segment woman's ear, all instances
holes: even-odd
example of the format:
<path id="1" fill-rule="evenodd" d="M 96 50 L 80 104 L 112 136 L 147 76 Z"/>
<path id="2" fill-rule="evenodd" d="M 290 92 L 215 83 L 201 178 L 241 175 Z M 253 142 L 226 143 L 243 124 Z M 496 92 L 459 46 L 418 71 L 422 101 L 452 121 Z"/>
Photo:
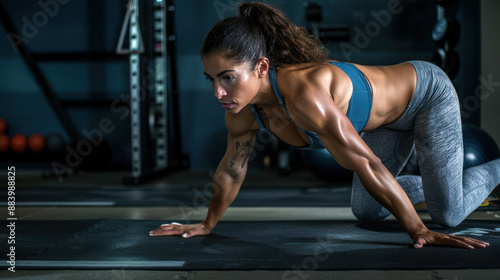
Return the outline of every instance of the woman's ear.
<path id="1" fill-rule="evenodd" d="M 259 78 L 263 78 L 267 76 L 269 70 L 270 64 L 269 59 L 266 57 L 260 57 L 256 65 L 256 69 L 258 73 L 258 76 Z"/>

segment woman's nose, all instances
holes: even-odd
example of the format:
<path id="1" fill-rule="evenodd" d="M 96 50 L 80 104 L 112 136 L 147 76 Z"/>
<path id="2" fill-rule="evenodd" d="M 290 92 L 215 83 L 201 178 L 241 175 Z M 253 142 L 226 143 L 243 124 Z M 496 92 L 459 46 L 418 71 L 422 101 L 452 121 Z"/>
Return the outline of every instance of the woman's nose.
<path id="1" fill-rule="evenodd" d="M 218 86 L 215 89 L 215 95 L 214 93 L 215 98 L 220 99 L 228 94 L 226 92 L 222 87 Z"/>

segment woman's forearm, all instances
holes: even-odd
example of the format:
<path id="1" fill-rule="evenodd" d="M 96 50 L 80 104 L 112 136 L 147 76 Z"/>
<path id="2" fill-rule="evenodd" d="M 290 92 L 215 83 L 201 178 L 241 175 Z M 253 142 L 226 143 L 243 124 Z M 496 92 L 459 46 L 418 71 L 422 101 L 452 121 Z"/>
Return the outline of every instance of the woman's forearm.
<path id="1" fill-rule="evenodd" d="M 241 186 L 243 181 L 243 176 L 235 176 L 230 174 L 222 169 L 220 171 L 219 169 L 215 172 L 212 187 L 212 193 L 209 205 L 207 216 L 203 224 L 211 230 L 215 226 L 222 216 L 226 210 L 231 204 L 234 200 L 239 192 Z"/>
<path id="2" fill-rule="evenodd" d="M 373 198 L 394 215 L 409 235 L 413 238 L 413 234 L 417 231 L 426 228 L 407 195 L 393 176 L 381 162 L 376 162 L 374 163 L 368 163 L 366 169 L 358 175 L 363 185 Z"/>

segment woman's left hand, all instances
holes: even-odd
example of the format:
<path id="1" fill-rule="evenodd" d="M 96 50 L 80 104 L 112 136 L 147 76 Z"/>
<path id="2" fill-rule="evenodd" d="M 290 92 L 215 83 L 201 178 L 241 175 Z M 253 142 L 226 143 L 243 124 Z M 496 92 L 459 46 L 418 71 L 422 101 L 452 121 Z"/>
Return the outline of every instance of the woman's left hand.
<path id="1" fill-rule="evenodd" d="M 467 237 L 440 233 L 431 231 L 427 229 L 416 231 L 413 235 L 413 248 L 421 248 L 425 245 L 430 245 L 447 246 L 465 248 L 467 249 L 482 248 L 489 246 L 489 243 Z"/>

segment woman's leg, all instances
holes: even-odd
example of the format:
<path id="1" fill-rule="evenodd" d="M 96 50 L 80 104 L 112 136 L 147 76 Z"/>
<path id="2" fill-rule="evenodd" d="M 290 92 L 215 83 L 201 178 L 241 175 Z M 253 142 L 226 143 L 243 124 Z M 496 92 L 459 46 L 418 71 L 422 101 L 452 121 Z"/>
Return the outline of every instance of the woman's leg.
<path id="1" fill-rule="evenodd" d="M 417 88 L 414 95 L 420 96 L 420 100 L 412 109 L 412 116 L 408 116 L 408 120 L 414 121 L 414 127 L 415 143 L 422 181 L 422 186 L 428 210 L 430 215 L 434 221 L 444 226 L 455 226 L 459 224 L 486 199 L 491 192 L 500 182 L 500 159 L 463 171 L 463 149 L 462 128 L 459 103 L 457 95 L 452 83 L 441 69 L 431 63 L 419 61 L 411 61 L 417 72 Z"/>
<path id="2" fill-rule="evenodd" d="M 400 172 L 407 160 L 414 139 L 420 168 L 421 176 L 406 176 L 396 177 L 399 183 L 408 195 L 413 204 L 421 202 L 425 199 L 430 215 L 434 221 L 444 226 L 455 226 L 459 224 L 486 199 L 492 191 L 500 182 L 500 159 L 495 160 L 463 171 L 463 150 L 462 129 L 459 103 L 456 92 L 451 82 L 443 71 L 431 63 L 419 61 L 410 61 L 417 71 L 417 87 L 413 98 L 403 116 L 395 123 L 364 134 L 363 139 L 389 170 L 395 176 Z M 352 206 L 354 215 L 362 220 L 375 220 L 384 218 L 390 213 L 375 201 L 366 191 L 356 176 L 354 176 L 352 199 Z M 412 133 L 408 132 L 409 126 L 413 126 Z"/>
<path id="3" fill-rule="evenodd" d="M 415 141 L 426 203 L 430 215 L 434 221 L 444 226 L 454 227 L 459 224 L 484 201 L 491 192 L 500 182 L 500 160 L 493 161 L 485 164 L 463 170 L 463 150 L 462 129 L 458 98 L 453 88 L 445 99 L 437 104 L 418 114 L 415 121 Z"/>

